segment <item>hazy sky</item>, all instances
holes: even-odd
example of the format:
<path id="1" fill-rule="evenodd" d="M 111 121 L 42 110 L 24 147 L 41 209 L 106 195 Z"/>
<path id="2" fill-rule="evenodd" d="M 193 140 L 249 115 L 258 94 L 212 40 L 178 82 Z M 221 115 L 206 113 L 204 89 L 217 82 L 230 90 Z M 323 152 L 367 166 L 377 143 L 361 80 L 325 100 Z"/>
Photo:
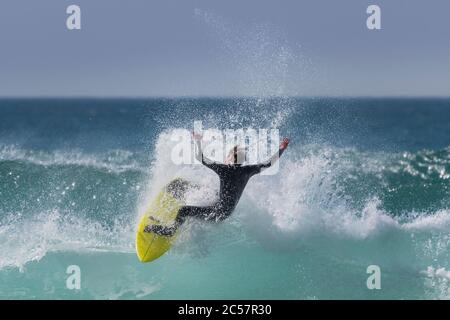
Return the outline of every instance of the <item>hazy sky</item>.
<path id="1" fill-rule="evenodd" d="M 119 96 L 284 95 L 316 96 L 321 95 L 438 95 L 450 96 L 450 1 L 446 0 L 271 0 L 71 0 L 1 0 L 0 5 L 0 96 Z M 66 27 L 66 7 L 74 3 L 81 7 L 82 30 L 69 31 Z M 381 6 L 382 30 L 371 31 L 366 28 L 366 9 L 371 3 Z"/>

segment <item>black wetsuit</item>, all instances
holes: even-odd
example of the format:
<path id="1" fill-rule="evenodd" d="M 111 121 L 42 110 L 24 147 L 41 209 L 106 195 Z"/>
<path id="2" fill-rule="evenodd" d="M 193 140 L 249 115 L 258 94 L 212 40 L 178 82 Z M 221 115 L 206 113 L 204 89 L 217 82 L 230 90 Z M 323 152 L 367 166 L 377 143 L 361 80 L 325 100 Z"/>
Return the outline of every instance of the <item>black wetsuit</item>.
<path id="1" fill-rule="evenodd" d="M 151 226 L 147 231 L 169 236 L 173 235 L 176 230 L 184 221 L 186 217 L 196 217 L 211 221 L 221 221 L 230 216 L 234 210 L 250 178 L 254 175 L 260 173 L 263 168 L 268 168 L 282 154 L 284 150 L 280 150 L 267 161 L 261 164 L 241 166 L 240 164 L 234 164 L 228 165 L 214 162 L 203 156 L 199 142 L 198 141 L 196 158 L 204 165 L 214 171 L 219 176 L 220 184 L 219 198 L 217 202 L 210 206 L 184 206 L 180 208 L 175 225 L 170 227 L 155 225 Z"/>

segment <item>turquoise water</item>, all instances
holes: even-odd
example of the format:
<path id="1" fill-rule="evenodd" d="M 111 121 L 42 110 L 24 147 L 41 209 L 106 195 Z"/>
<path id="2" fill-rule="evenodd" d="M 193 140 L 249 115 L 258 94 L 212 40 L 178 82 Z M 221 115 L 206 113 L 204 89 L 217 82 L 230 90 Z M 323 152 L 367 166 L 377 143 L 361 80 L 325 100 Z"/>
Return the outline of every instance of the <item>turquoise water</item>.
<path id="1" fill-rule="evenodd" d="M 0 298 L 131 299 L 255 298 L 268 299 L 449 299 L 450 261 L 450 99 L 262 99 L 240 98 L 230 99 L 185 99 L 75 99 L 0 100 L 0 284 Z M 218 225 L 192 220 L 185 225 L 172 250 L 155 262 L 148 264 L 139 264 L 134 252 L 134 230 L 139 215 L 152 196 L 172 177 L 181 176 L 200 184 L 200 190 L 189 201 L 200 203 L 212 201 L 218 186 L 217 178 L 208 169 L 194 165 L 175 165 L 169 156 L 175 142 L 170 141 L 171 134 L 178 128 L 193 129 L 193 120 L 202 120 L 204 128 L 279 128 L 282 136 L 290 136 L 292 143 L 281 159 L 279 173 L 273 176 L 259 176 L 252 178 L 233 216 Z M 69 290 L 66 286 L 68 265 L 78 265 L 81 271 L 81 290 Z M 380 290 L 367 290 L 368 265 L 379 265 L 382 273 Z"/>

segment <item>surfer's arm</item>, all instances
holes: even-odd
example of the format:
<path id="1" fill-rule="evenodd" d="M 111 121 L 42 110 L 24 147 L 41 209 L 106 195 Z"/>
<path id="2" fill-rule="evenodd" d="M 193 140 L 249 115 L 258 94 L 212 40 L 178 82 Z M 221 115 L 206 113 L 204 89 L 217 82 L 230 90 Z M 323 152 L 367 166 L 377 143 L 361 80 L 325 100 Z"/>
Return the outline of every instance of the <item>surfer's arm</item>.
<path id="1" fill-rule="evenodd" d="M 284 138 L 282 142 L 280 144 L 279 150 L 274 154 L 266 161 L 255 165 L 247 166 L 252 170 L 254 174 L 260 173 L 262 169 L 267 168 L 268 168 L 273 164 L 279 159 L 286 149 L 289 143 L 289 139 L 288 138 Z"/>
<path id="2" fill-rule="evenodd" d="M 204 165 L 209 168 L 215 171 L 217 171 L 219 168 L 221 164 L 215 162 L 209 159 L 203 155 L 203 153 L 200 140 L 198 139 L 195 140 L 196 146 L 196 159 Z"/>

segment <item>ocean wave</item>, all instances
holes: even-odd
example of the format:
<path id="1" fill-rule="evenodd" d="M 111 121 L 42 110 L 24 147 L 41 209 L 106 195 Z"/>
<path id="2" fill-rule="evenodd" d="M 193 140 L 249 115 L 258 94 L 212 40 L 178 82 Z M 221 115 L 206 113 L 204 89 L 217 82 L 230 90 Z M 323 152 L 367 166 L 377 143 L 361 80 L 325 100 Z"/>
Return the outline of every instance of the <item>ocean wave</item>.
<path id="1" fill-rule="evenodd" d="M 103 170 L 114 173 L 120 173 L 128 171 L 133 171 L 146 172 L 148 169 L 136 160 L 136 154 L 127 150 L 113 150 L 109 152 L 100 154 L 88 154 L 75 150 L 69 150 L 65 151 L 59 150 L 48 152 L 37 150 L 29 150 L 12 145 L 0 145 L 0 161 L 15 161 L 28 163 L 46 167 L 53 166 L 75 166 L 90 167 Z"/>
<path id="2" fill-rule="evenodd" d="M 133 238 L 133 223 L 126 224 L 120 221 L 107 225 L 85 219 L 76 215 L 64 215 L 57 211 L 49 211 L 31 216 L 17 212 L 3 217 L 0 222 L 0 251 L 9 253 L 0 256 L 0 269 L 7 267 L 15 267 L 22 270 L 27 263 L 40 260 L 50 252 L 66 251 L 87 252 L 99 251 L 120 252 L 133 252 L 133 243 L 129 240 Z"/>
<path id="3" fill-rule="evenodd" d="M 215 225 L 196 221 L 188 222 L 170 254 L 172 261 L 184 261 L 185 257 L 202 258 L 237 246 L 246 247 L 255 245 L 273 253 L 289 251 L 296 256 L 309 249 L 319 256 L 339 262 L 366 266 L 374 260 L 385 268 L 411 272 L 416 277 L 428 266 L 437 265 L 441 268 L 448 268 L 448 257 L 450 222 L 450 212 L 443 202 L 432 203 L 438 209 L 418 210 L 407 210 L 400 216 L 386 205 L 390 179 L 399 172 L 418 179 L 423 177 L 412 175 L 401 161 L 423 161 L 398 153 L 365 153 L 355 149 L 343 149 L 326 146 L 304 146 L 300 149 L 293 144 L 280 160 L 280 171 L 274 176 L 256 176 L 251 179 L 234 214 L 222 224 Z M 153 161 L 147 187 L 142 189 L 137 208 L 129 207 L 120 219 L 104 221 L 97 219 L 91 219 L 80 211 L 60 211 L 52 207 L 41 207 L 39 214 L 27 215 L 19 210 L 3 217 L 0 221 L 0 251 L 9 253 L 0 257 L 0 268 L 14 268 L 25 269 L 28 263 L 41 260 L 50 252 L 100 252 L 133 254 L 134 232 L 138 217 L 157 192 L 174 177 L 184 177 L 200 186 L 188 194 L 188 203 L 202 205 L 214 201 L 220 183 L 213 172 L 200 165 L 177 166 L 170 160 L 173 143 L 169 138 L 171 131 L 161 133 L 156 142 Z M 129 295 L 146 295 L 158 290 L 151 281 L 146 292 L 125 285 L 123 289 L 97 293 L 101 297 L 118 298 Z M 434 162 L 448 163 L 448 149 L 435 152 Z M 433 181 L 447 181 L 445 177 L 432 170 Z M 376 184 L 376 188 L 366 188 L 368 182 Z M 419 151 L 431 158 L 429 151 Z M 391 165 L 396 163 L 401 169 Z"/>

